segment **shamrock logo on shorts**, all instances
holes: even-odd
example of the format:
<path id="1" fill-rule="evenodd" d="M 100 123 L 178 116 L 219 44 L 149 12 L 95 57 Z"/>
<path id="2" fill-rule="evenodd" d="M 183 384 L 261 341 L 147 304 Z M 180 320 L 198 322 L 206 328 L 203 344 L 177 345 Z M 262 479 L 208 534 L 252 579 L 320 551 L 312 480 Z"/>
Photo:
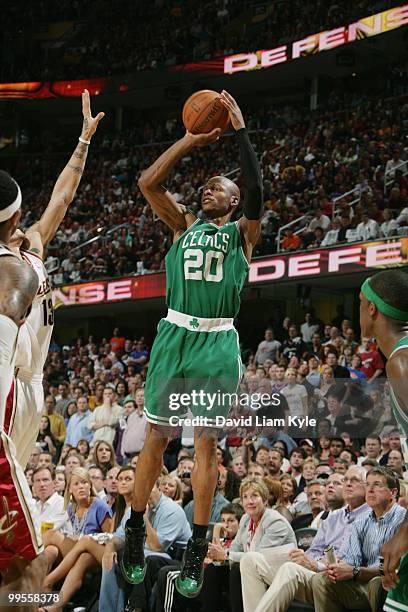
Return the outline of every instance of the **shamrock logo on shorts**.
<path id="1" fill-rule="evenodd" d="M 199 327 L 199 321 L 195 318 L 193 318 L 189 323 L 189 325 L 196 329 L 197 328 Z"/>

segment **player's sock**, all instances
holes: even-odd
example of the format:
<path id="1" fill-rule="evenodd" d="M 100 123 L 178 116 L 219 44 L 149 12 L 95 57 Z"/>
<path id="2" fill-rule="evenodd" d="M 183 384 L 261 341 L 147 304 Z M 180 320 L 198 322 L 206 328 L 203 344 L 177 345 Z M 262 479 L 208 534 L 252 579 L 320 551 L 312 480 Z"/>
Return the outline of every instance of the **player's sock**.
<path id="1" fill-rule="evenodd" d="M 127 526 L 134 528 L 140 528 L 144 526 L 144 511 L 135 511 L 132 507 L 131 509 L 131 513 L 129 518 L 127 522 Z"/>
<path id="2" fill-rule="evenodd" d="M 192 538 L 193 540 L 200 539 L 205 539 L 206 537 L 207 532 L 208 528 L 208 525 L 200 525 L 193 523 L 193 527 Z"/>

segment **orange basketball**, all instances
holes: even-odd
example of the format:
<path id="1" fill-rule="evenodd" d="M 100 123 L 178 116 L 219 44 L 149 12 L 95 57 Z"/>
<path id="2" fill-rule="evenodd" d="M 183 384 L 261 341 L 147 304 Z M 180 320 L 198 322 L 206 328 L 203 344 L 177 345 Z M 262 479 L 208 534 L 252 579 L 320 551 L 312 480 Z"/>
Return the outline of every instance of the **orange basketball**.
<path id="1" fill-rule="evenodd" d="M 220 93 L 210 90 L 201 90 L 191 95 L 184 104 L 182 115 L 183 124 L 190 133 L 197 134 L 202 134 L 211 132 L 214 128 L 220 128 L 223 133 L 229 124 L 229 114 L 227 110 L 220 102 Z"/>

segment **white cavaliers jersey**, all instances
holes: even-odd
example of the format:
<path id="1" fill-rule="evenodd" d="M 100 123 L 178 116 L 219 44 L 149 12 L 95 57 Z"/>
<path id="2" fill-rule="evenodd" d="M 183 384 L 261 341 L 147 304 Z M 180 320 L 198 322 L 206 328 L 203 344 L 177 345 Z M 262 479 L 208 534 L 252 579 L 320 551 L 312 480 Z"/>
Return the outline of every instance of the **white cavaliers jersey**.
<path id="1" fill-rule="evenodd" d="M 30 265 L 37 274 L 39 278 L 39 287 L 36 295 L 32 303 L 31 310 L 26 320 L 36 335 L 41 352 L 42 362 L 41 370 L 44 365 L 47 357 L 54 324 L 54 313 L 53 296 L 47 271 L 41 258 L 37 255 L 31 252 L 21 250 L 20 252 L 23 261 Z"/>

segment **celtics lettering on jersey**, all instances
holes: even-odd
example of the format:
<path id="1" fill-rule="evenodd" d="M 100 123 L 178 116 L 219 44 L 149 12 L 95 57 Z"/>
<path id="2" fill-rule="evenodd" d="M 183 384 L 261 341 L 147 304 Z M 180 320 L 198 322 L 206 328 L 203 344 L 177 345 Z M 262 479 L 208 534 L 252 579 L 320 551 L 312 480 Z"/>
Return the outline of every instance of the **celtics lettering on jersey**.
<path id="1" fill-rule="evenodd" d="M 166 257 L 167 304 L 169 308 L 188 314 L 207 318 L 234 317 L 239 310 L 241 293 L 249 266 L 243 252 L 237 223 L 230 222 L 220 227 L 213 223 L 198 219 L 171 247 Z"/>

